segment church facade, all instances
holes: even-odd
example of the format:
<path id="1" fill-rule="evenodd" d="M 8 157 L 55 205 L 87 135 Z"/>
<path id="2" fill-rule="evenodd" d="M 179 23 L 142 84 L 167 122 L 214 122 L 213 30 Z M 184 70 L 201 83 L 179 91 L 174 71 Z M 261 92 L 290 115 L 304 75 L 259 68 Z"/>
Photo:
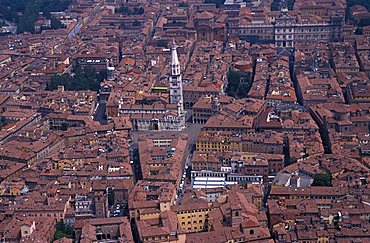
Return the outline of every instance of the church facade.
<path id="1" fill-rule="evenodd" d="M 167 131 L 182 131 L 186 126 L 185 110 L 184 109 L 183 100 L 182 77 L 175 42 L 171 49 L 171 62 L 170 66 L 171 72 L 169 78 L 170 87 L 169 102 L 164 104 L 163 103 L 143 104 L 133 104 L 129 105 L 120 100 L 119 105 L 119 113 L 123 116 L 128 116 L 132 124 L 132 129 L 137 130 Z"/>

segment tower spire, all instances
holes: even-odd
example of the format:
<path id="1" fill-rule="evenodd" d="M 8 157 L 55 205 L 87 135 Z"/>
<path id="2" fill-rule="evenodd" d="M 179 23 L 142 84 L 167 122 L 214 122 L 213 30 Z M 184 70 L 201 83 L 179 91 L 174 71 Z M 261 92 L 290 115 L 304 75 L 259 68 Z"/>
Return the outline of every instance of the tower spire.
<path id="1" fill-rule="evenodd" d="M 180 64 L 178 58 L 177 51 L 177 47 L 175 42 L 173 38 L 173 44 L 171 50 L 171 75 L 180 75 Z"/>

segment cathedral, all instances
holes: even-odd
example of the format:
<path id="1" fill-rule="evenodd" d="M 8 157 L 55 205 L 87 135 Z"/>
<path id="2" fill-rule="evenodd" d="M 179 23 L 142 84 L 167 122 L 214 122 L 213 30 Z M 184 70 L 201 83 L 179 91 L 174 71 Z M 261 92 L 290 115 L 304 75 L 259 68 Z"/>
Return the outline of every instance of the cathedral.
<path id="1" fill-rule="evenodd" d="M 165 104 L 161 103 L 145 104 L 137 104 L 125 105 L 121 100 L 119 103 L 119 111 L 122 116 L 127 116 L 130 118 L 132 125 L 132 129 L 137 130 L 169 131 L 180 131 L 184 129 L 186 121 L 185 116 L 186 111 L 184 110 L 183 101 L 182 74 L 181 76 L 180 66 L 175 43 L 174 41 L 171 50 L 171 59 L 169 81 L 170 86 L 169 89 L 169 102 Z"/>

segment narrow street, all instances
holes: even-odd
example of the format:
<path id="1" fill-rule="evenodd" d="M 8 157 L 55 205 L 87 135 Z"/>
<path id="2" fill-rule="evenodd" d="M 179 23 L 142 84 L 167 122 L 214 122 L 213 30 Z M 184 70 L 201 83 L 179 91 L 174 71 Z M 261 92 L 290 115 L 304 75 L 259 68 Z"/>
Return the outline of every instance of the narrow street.
<path id="1" fill-rule="evenodd" d="M 100 102 L 98 105 L 98 106 L 95 112 L 94 119 L 92 120 L 97 121 L 99 121 L 101 125 L 104 125 L 108 123 L 106 118 L 105 115 L 106 103 Z"/>
<path id="2" fill-rule="evenodd" d="M 323 145 L 324 149 L 326 154 L 330 154 L 332 153 L 331 150 L 330 140 L 326 131 L 325 130 L 317 120 L 310 110 L 309 107 L 305 107 L 310 113 L 312 118 L 315 122 L 319 128 L 319 131 Z M 303 106 L 303 104 L 302 95 L 297 91 L 299 90 L 298 86 L 298 82 L 297 77 L 295 73 L 294 64 L 294 57 L 293 55 L 293 59 L 290 63 L 290 76 L 293 83 L 297 99 L 297 103 L 302 106 Z"/>
<path id="3" fill-rule="evenodd" d="M 191 148 L 189 148 L 188 155 L 185 162 L 181 184 L 179 188 L 180 189 L 178 192 L 178 196 L 176 200 L 176 205 L 178 205 L 181 203 L 184 192 L 187 185 L 187 174 L 191 172 L 191 163 L 193 155 Z"/>

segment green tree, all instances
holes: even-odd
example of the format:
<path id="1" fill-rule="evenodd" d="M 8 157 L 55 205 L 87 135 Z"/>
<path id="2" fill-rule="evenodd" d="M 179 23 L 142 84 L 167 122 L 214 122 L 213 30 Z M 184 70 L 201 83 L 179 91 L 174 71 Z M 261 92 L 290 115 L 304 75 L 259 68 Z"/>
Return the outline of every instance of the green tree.
<path id="1" fill-rule="evenodd" d="M 31 0 L 27 2 L 24 14 L 20 17 L 18 27 L 17 29 L 18 33 L 29 32 L 34 33 L 34 25 L 38 18 L 39 17 L 38 14 L 41 9 L 40 10 L 40 5 L 37 1 L 33 0 Z"/>
<path id="2" fill-rule="evenodd" d="M 332 175 L 330 173 L 326 173 L 326 174 L 321 173 L 313 176 L 314 181 L 313 182 L 312 186 L 332 186 Z"/>
<path id="3" fill-rule="evenodd" d="M 64 25 L 59 20 L 55 18 L 51 18 L 51 29 L 59 29 L 64 28 Z"/>
<path id="4" fill-rule="evenodd" d="M 61 221 L 56 224 L 56 231 L 54 235 L 54 239 L 56 240 L 64 237 L 73 239 L 73 228 L 70 226 L 64 224 L 63 221 Z"/>
<path id="5" fill-rule="evenodd" d="M 18 32 L 21 33 L 26 31 L 30 32 L 34 32 L 34 25 L 37 20 L 39 16 L 39 12 L 42 12 L 45 18 L 50 19 L 50 12 L 57 11 L 62 11 L 68 8 L 68 7 L 72 0 L 0 0 L 0 12 L 4 17 L 7 20 L 17 23 L 18 27 Z"/>
<path id="6" fill-rule="evenodd" d="M 242 83 L 244 84 L 240 84 L 237 91 L 236 96 L 242 98 L 248 97 L 247 96 L 250 89 L 250 84 L 248 83 Z"/>
<path id="7" fill-rule="evenodd" d="M 57 230 L 54 235 L 54 239 L 56 240 L 60 239 L 64 237 L 68 238 L 72 238 L 72 235 L 67 234 L 64 232 L 60 230 Z"/>
<path id="8" fill-rule="evenodd" d="M 229 95 L 238 98 L 243 98 L 247 97 L 249 91 L 251 86 L 251 76 L 250 72 L 249 72 L 230 71 L 228 75 L 228 86 L 226 92 Z"/>
<path id="9" fill-rule="evenodd" d="M 241 76 L 241 74 L 240 72 L 230 71 L 228 75 L 228 79 L 227 94 L 232 96 L 235 97 L 239 84 Z"/>
<path id="10" fill-rule="evenodd" d="M 98 91 L 100 88 L 100 84 L 107 76 L 106 70 L 102 70 L 97 73 L 93 68 L 89 67 L 83 68 L 77 67 L 73 76 L 66 74 L 60 75 L 56 75 L 51 78 L 51 81 L 47 85 L 47 90 L 56 90 L 59 85 L 64 86 L 66 90 L 87 90 Z"/>

